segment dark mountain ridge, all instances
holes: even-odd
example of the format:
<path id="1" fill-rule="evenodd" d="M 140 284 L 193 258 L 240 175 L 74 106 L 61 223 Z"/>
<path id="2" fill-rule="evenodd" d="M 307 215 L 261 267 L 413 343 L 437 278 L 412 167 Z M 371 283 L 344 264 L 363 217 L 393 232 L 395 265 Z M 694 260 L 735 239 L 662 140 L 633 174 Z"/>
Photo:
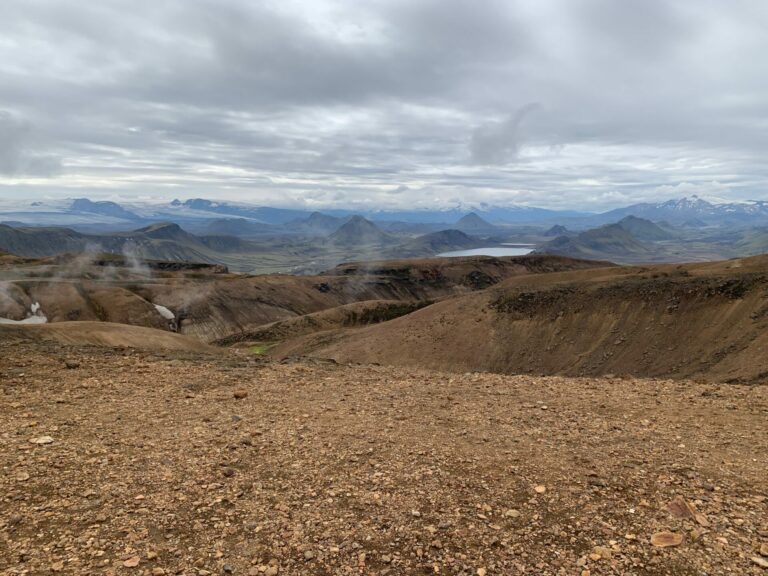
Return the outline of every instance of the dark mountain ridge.
<path id="1" fill-rule="evenodd" d="M 391 243 L 393 238 L 382 231 L 373 223 L 361 216 L 354 216 L 341 226 L 327 238 L 327 242 L 334 245 L 339 246 L 380 245 Z"/>

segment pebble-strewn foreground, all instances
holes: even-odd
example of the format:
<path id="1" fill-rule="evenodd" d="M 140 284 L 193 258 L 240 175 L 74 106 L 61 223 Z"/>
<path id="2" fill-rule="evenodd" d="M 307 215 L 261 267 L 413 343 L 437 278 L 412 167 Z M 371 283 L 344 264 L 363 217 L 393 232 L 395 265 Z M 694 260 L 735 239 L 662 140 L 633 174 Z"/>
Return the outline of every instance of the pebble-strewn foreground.
<path id="1" fill-rule="evenodd" d="M 247 355 L 197 356 L 184 353 L 155 354 L 126 350 L 58 348 L 50 344 L 2 344 L 0 350 L 0 570 L 4 574 L 247 575 L 304 574 L 677 575 L 768 574 L 768 387 L 621 379 L 578 379 L 446 374 L 379 367 L 346 367 L 329 364 L 267 364 Z"/>

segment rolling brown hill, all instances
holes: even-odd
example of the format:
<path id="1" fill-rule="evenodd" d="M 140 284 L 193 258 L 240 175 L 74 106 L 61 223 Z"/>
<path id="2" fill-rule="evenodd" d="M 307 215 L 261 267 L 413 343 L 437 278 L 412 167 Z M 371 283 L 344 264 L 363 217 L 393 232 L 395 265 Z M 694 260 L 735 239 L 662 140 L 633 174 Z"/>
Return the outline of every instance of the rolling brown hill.
<path id="1" fill-rule="evenodd" d="M 138 326 L 134 326 L 109 322 L 84 322 L 64 322 L 52 324 L 26 325 L 0 325 L 0 339 L 7 342 L 39 343 L 48 342 L 71 346 L 95 346 L 115 348 L 131 348 L 155 351 L 183 351 L 197 353 L 218 354 L 221 350 L 203 343 L 196 339 L 165 331 Z"/>
<path id="2" fill-rule="evenodd" d="M 175 266 L 163 267 L 158 263 L 138 269 L 111 266 L 112 260 L 85 256 L 81 259 L 48 259 L 0 269 L 0 279 L 8 279 L 0 285 L 0 317 L 21 320 L 36 301 L 50 322 L 81 321 L 99 321 L 138 325 L 167 330 L 172 325 L 157 311 L 155 304 L 167 308 L 176 316 L 179 332 L 210 342 L 253 330 L 266 324 L 358 302 L 372 300 L 423 301 L 461 294 L 490 286 L 506 278 L 552 270 L 592 268 L 608 264 L 551 256 L 534 256 L 499 258 L 482 257 L 389 261 L 345 264 L 320 276 L 299 276 L 277 275 L 253 276 L 229 274 L 216 267 Z"/>
<path id="3" fill-rule="evenodd" d="M 447 299 L 403 317 L 371 327 L 325 332 L 283 342 L 272 351 L 275 356 L 309 355 L 349 363 L 376 363 L 464 372 L 469 371 L 574 375 L 626 374 L 657 377 L 698 377 L 723 381 L 760 382 L 768 378 L 768 256 L 703 264 L 613 268 L 513 277 L 485 291 Z"/>

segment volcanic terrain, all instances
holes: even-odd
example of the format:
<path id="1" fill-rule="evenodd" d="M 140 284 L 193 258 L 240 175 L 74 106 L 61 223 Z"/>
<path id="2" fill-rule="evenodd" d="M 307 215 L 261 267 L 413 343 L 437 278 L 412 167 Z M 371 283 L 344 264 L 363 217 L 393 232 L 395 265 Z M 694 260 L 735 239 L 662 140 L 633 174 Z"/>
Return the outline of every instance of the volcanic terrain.
<path id="1" fill-rule="evenodd" d="M 629 267 L 544 255 L 523 257 L 404 260 L 345 264 L 316 277 L 238 275 L 216 266 L 73 256 L 39 260 L 3 257 L 0 271 L 0 431 L 0 574 L 270 575 L 285 574 L 645 575 L 764 574 L 768 561 L 768 409 L 766 339 L 768 257 L 705 264 Z"/>
<path id="2" fill-rule="evenodd" d="M 662 380 L 509 376 L 480 373 L 458 375 L 426 370 L 313 362 L 269 363 L 240 350 L 217 355 L 196 351 L 149 352 L 137 349 L 71 346 L 13 337 L 0 339 L 0 466 L 0 570 L 5 574 L 244 574 L 538 574 L 642 575 L 763 574 L 768 536 L 768 509 L 765 464 L 768 459 L 768 396 L 765 387 Z"/>

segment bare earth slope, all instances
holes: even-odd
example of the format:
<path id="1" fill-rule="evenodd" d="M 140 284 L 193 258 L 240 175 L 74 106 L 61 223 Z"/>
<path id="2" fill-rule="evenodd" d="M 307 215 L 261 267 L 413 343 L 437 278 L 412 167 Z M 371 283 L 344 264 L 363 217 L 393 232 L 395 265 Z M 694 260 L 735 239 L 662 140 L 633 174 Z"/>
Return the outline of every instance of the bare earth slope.
<path id="1" fill-rule="evenodd" d="M 153 270 L 115 267 L 112 260 L 96 261 L 97 255 L 82 255 L 20 264 L 16 262 L 0 263 L 0 317 L 21 320 L 36 301 L 50 322 L 76 321 L 107 321 L 169 330 L 169 323 L 155 308 L 155 303 L 166 307 L 180 320 L 180 331 L 207 343 L 253 330 L 263 325 L 366 300 L 396 300 L 412 302 L 461 294 L 488 287 L 506 278 L 545 271 L 596 268 L 608 264 L 553 256 L 531 256 L 500 258 L 480 257 L 387 261 L 345 264 L 320 276 L 265 275 L 256 277 L 223 273 L 219 267 L 177 263 L 153 263 Z"/>
<path id="2" fill-rule="evenodd" d="M 375 363 L 457 371 L 479 370 L 493 372 L 578 375 L 621 374 L 673 377 L 699 377 L 723 381 L 762 382 L 768 378 L 768 257 L 761 257 L 704 264 L 622 268 L 608 268 L 511 278 L 487 290 L 440 302 L 403 317 L 372 327 L 321 333 L 286 341 L 274 349 L 275 356 L 311 355 L 346 362 Z"/>
<path id="3" fill-rule="evenodd" d="M 412 369 L 337 366 L 332 364 L 265 364 L 247 356 L 63 347 L 57 344 L 0 339 L 0 572 L 5 574 L 248 575 L 438 574 L 548 576 L 564 574 L 688 576 L 765 573 L 760 550 L 768 541 L 768 484 L 764 465 L 768 458 L 768 388 L 678 381 L 449 374 Z M 669 530 L 682 540 L 677 547 L 652 546 L 651 536 Z"/>
<path id="4" fill-rule="evenodd" d="M 167 350 L 212 353 L 220 353 L 219 349 L 209 346 L 193 338 L 157 329 L 113 323 L 80 321 L 33 325 L 0 325 L 0 340 L 8 340 L 38 342 L 53 342 L 66 345 L 85 345 L 136 348 L 150 350 Z"/>

